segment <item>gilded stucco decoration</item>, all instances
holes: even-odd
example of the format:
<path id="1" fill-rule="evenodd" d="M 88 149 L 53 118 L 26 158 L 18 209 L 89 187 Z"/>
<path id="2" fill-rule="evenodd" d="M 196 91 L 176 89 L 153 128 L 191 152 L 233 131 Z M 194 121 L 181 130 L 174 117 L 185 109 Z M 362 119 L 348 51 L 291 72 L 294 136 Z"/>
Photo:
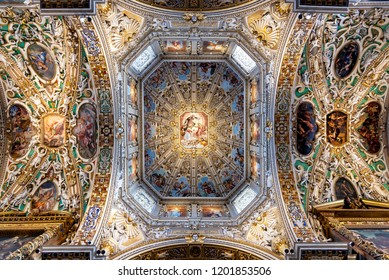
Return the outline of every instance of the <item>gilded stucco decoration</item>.
<path id="1" fill-rule="evenodd" d="M 244 117 L 245 88 L 242 80 L 233 70 L 223 63 L 193 62 L 166 62 L 152 73 L 146 80 L 144 86 L 144 144 L 145 148 L 144 161 L 145 178 L 152 187 L 163 196 L 182 197 L 190 196 L 213 197 L 224 196 L 241 183 L 245 176 L 244 167 L 247 159 L 244 144 L 245 139 L 244 130 L 245 123 Z"/>
<path id="2" fill-rule="evenodd" d="M 110 2 L 106 4 L 99 7 L 99 14 L 101 18 L 101 21 L 104 27 L 105 34 L 109 42 L 111 51 L 117 54 L 125 48 L 129 46 L 129 43 L 135 39 L 139 35 L 141 27 L 143 23 L 143 18 L 125 9 L 119 5 Z"/>
<path id="3" fill-rule="evenodd" d="M 247 240 L 255 243 L 261 246 L 266 247 L 273 250 L 278 253 L 282 253 L 286 249 L 288 245 L 287 241 L 281 220 L 280 214 L 278 208 L 273 207 L 263 212 L 259 215 L 256 218 L 252 223 L 247 233 Z"/>
<path id="4" fill-rule="evenodd" d="M 5 97 L 6 112 L 8 120 L 5 129 L 7 139 L 9 155 L 6 161 L 5 179 L 1 187 L 1 211 L 17 211 L 39 215 L 44 212 L 55 211 L 66 211 L 73 214 L 76 224 L 67 242 L 70 243 L 84 214 L 95 217 L 99 211 L 95 208 L 92 214 L 87 205 L 96 199 L 93 190 L 97 177 L 100 184 L 104 184 L 104 180 L 109 181 L 109 168 L 110 148 L 104 146 L 109 144 L 112 128 L 111 121 L 104 117 L 112 112 L 108 79 L 93 75 L 98 70 L 101 76 L 107 76 L 107 72 L 94 64 L 98 58 L 99 48 L 89 38 L 93 36 L 91 31 L 61 17 L 41 16 L 35 9 L 25 10 L 8 8 L 1 11 L 1 39 L 0 50 L 1 84 Z M 98 200 L 104 204 L 104 197 L 99 193 Z M 105 92 L 101 87 L 106 81 Z M 97 56 L 90 59 L 90 55 Z"/>
<path id="5" fill-rule="evenodd" d="M 216 238 L 221 241 L 226 242 L 237 242 L 255 247 L 265 252 L 270 252 L 275 258 L 280 258 L 289 244 L 285 232 L 279 210 L 275 206 L 275 198 L 272 190 L 268 198 L 260 206 L 256 208 L 252 214 L 241 222 L 240 226 L 233 225 L 220 221 L 223 218 L 219 216 L 209 218 L 205 221 L 175 221 L 171 218 L 177 218 L 177 216 L 168 216 L 169 225 L 164 222 L 165 216 L 161 216 L 159 221 L 152 225 L 148 224 L 145 218 L 140 215 L 138 210 L 130 209 L 129 205 L 123 200 L 116 202 L 109 221 L 109 225 L 104 228 L 100 245 L 100 249 L 108 252 L 110 259 L 120 259 L 143 246 L 148 247 L 157 242 L 166 242 L 184 240 L 189 244 L 209 244 L 209 238 Z M 133 238 L 127 236 L 128 231 L 123 229 L 123 240 L 126 240 L 126 246 L 118 246 L 118 241 L 113 241 L 114 234 L 119 239 L 117 229 L 113 225 L 116 218 L 116 223 L 123 223 L 125 228 L 134 227 L 136 233 Z M 181 211 L 190 212 L 190 205 L 183 205 Z"/>
<path id="6" fill-rule="evenodd" d="M 203 22 L 189 23 L 182 19 L 183 12 L 162 15 L 161 10 L 141 9 L 139 2 L 133 8 L 126 1 L 100 6 L 97 14 L 90 22 L 86 17 L 56 18 L 52 28 L 59 38 L 68 39 L 57 29 L 69 30 L 78 43 L 78 51 L 62 54 L 60 47 L 50 45 L 53 40 L 26 45 L 25 55 L 32 63 L 25 66 L 39 85 L 37 92 L 24 91 L 28 86 L 20 85 L 21 99 L 7 105 L 14 113 L 9 130 L 14 132 L 14 142 L 23 135 L 25 142 L 12 146 L 20 153 L 9 159 L 18 163 L 8 167 L 7 172 L 12 174 L 9 182 L 18 187 L 23 166 L 18 164 L 26 159 L 33 161 L 26 170 L 37 178 L 27 182 L 26 188 L 19 192 L 17 198 L 4 195 L 1 206 L 7 211 L 14 207 L 38 214 L 45 210 L 66 210 L 81 206 L 79 211 L 80 226 L 78 231 L 67 239 L 68 244 L 95 244 L 113 258 L 141 246 L 147 246 L 153 242 L 180 239 L 196 234 L 204 238 L 204 245 L 210 236 L 226 241 L 235 241 L 267 252 L 274 251 L 279 258 L 289 245 L 280 212 L 276 209 L 275 191 L 271 171 L 267 173 L 266 185 L 262 176 L 270 167 L 266 163 L 271 140 L 278 135 L 278 125 L 269 114 L 266 104 L 275 89 L 276 56 L 288 27 L 287 22 L 290 17 L 290 5 L 276 1 L 270 1 L 251 10 L 235 12 L 230 9 L 228 17 L 206 14 Z M 137 73 L 132 73 L 131 64 L 147 47 L 156 53 L 150 65 Z M 255 60 L 253 72 L 240 68 L 243 58 L 230 58 L 237 47 Z M 298 204 L 288 201 L 288 210 L 302 232 L 307 229 Z M 265 29 L 265 33 L 255 37 L 243 20 L 253 11 L 257 17 L 252 22 Z M 70 74 L 63 70 L 58 57 L 64 57 L 65 65 L 78 73 L 71 87 L 64 87 Z M 46 52 L 44 67 L 40 64 L 40 52 Z M 67 192 L 76 184 L 80 193 Z M 6 56 L 5 61 L 12 64 L 13 60 Z M 75 175 L 72 181 L 66 181 L 71 174 Z M 57 76 L 66 82 L 58 84 Z M 18 84 L 13 79 L 10 85 Z M 201 12 L 187 12 L 195 15 Z"/>
<path id="7" fill-rule="evenodd" d="M 72 244 L 89 244 L 96 237 L 97 229 L 97 225 L 103 220 L 103 213 L 109 198 L 111 176 L 112 172 L 113 151 L 114 135 L 115 135 L 113 113 L 113 98 L 111 92 L 113 86 L 110 84 L 110 74 L 105 56 L 103 52 L 103 48 L 93 24 L 89 22 L 83 22 L 78 19 L 74 19 L 73 23 L 76 27 L 82 39 L 85 49 L 85 56 L 91 65 L 87 69 L 93 69 L 90 77 L 93 81 L 94 87 L 93 93 L 96 99 L 94 107 L 87 103 L 83 103 L 80 107 L 79 111 L 83 109 L 83 113 L 79 113 L 79 118 L 80 122 L 76 122 L 73 133 L 76 134 L 75 130 L 82 131 L 82 118 L 86 118 L 90 120 L 85 122 L 90 131 L 96 131 L 98 136 L 89 134 L 90 140 L 97 139 L 98 147 L 83 144 L 79 144 L 79 147 L 87 147 L 86 157 L 92 156 L 96 159 L 95 176 L 93 187 L 90 197 L 90 201 L 85 211 L 85 214 L 80 223 L 81 224 L 75 236 L 72 240 Z M 85 85 L 83 76 L 79 85 L 82 85 L 83 92 L 82 96 L 90 97 L 91 92 Z M 97 126 L 90 118 L 94 116 L 98 111 Z M 84 181 L 88 179 L 87 174 L 81 177 Z"/>
<path id="8" fill-rule="evenodd" d="M 2 84 L 0 84 L 0 181 L 4 180 L 3 179 L 5 168 L 8 146 L 5 140 L 5 130 L 6 110 L 5 97 L 4 90 L 2 86 Z"/>
<path id="9" fill-rule="evenodd" d="M 387 13 L 379 8 L 370 10 L 352 10 L 349 14 L 321 16 L 317 20 L 315 30 L 311 33 L 301 57 L 295 91 L 292 97 L 294 133 L 293 138 L 306 135 L 316 126 L 318 131 L 311 143 L 312 151 L 306 154 L 300 152 L 295 140 L 292 141 L 294 170 L 298 184 L 299 194 L 302 204 L 317 232 L 320 239 L 326 239 L 315 221 L 315 217 L 311 212 L 313 206 L 343 198 L 347 196 L 352 199 L 362 198 L 380 201 L 389 201 L 387 158 L 384 146 L 386 140 L 383 133 L 387 114 L 386 110 L 388 82 L 388 22 Z M 299 115 L 296 110 L 305 102 L 312 104 L 312 112 L 316 117 L 315 121 L 304 115 Z M 311 124 L 304 127 L 298 125 L 301 120 Z"/>
<path id="10" fill-rule="evenodd" d="M 258 11 L 251 15 L 247 17 L 247 25 L 250 31 L 251 35 L 255 37 L 257 41 L 266 49 L 273 50 L 271 51 L 277 50 L 279 46 L 283 28 L 291 10 L 291 5 L 287 4 L 282 1 L 278 1 L 272 3 L 267 9 Z"/>
<path id="11" fill-rule="evenodd" d="M 280 29 L 276 21 L 271 17 L 270 13 L 264 13 L 257 16 L 256 19 L 249 20 L 249 26 L 252 33 L 260 43 L 261 43 L 266 47 L 268 47 L 273 50 L 277 49 L 278 43 L 280 36 Z"/>
<path id="12" fill-rule="evenodd" d="M 82 161 L 79 155 L 80 147 L 71 131 L 78 117 L 78 108 L 82 102 L 95 102 L 96 98 L 93 94 L 89 63 L 83 54 L 79 38 L 73 26 L 61 18 L 50 20 L 37 14 L 35 10 L 20 10 L 9 8 L 2 11 L 1 29 L 2 85 L 6 97 L 8 122 L 6 130 L 10 155 L 7 160 L 6 176 L 1 190 L 2 202 L 1 211 L 19 211 L 36 213 L 54 210 L 71 211 L 79 220 L 88 204 L 94 179 L 95 161 Z M 78 138 L 89 144 L 98 145 L 86 135 Z M 84 89 L 92 94 L 83 97 Z M 87 123 L 83 133 L 89 134 Z M 84 88 L 79 87 L 82 80 Z"/>
<path id="13" fill-rule="evenodd" d="M 309 33 L 315 22 L 315 18 L 306 19 L 306 17 L 296 21 L 290 34 L 288 40 L 286 47 L 286 51 L 283 56 L 276 89 L 274 132 L 277 164 L 278 168 L 278 178 L 280 185 L 280 194 L 283 201 L 282 207 L 286 214 L 290 228 L 292 229 L 292 233 L 288 233 L 288 238 L 295 240 L 298 238 L 305 241 L 310 241 L 317 239 L 309 223 L 309 221 L 300 200 L 300 193 L 295 183 L 294 170 L 292 165 L 290 145 L 291 137 L 288 124 L 292 117 L 290 113 L 291 99 L 291 93 L 294 86 L 295 72 L 297 69 L 303 49 L 302 43 L 306 41 Z M 270 172 L 267 178 L 268 184 L 272 184 L 273 176 Z"/>
<path id="14" fill-rule="evenodd" d="M 143 235 L 137 224 L 133 221 L 129 215 L 121 210 L 111 211 L 110 217 L 108 223 L 103 230 L 103 232 L 101 235 L 102 240 L 101 243 L 101 247 L 105 249 L 108 255 L 115 254 L 120 251 L 124 250 L 128 247 L 140 241 L 144 240 Z"/>
<path id="15" fill-rule="evenodd" d="M 192 24 L 199 22 L 200 22 L 206 19 L 206 16 L 203 14 L 194 14 L 186 13 L 185 15 L 184 13 L 183 19 L 187 21 L 194 23 Z"/>
<path id="16" fill-rule="evenodd" d="M 254 67 L 248 71 L 241 67 L 243 57 L 224 59 L 241 45 L 237 41 L 255 40 L 255 54 L 264 48 L 246 29 L 241 33 L 242 14 L 226 19 L 215 16 L 193 23 L 184 21 L 181 13 L 165 15 L 135 8 L 119 3 L 127 10 L 141 15 L 145 20 L 141 33 L 124 48 L 116 58 L 121 62 L 124 70 L 119 77 L 118 91 L 124 95 L 119 97 L 122 102 L 117 131 L 122 127 L 126 131 L 118 136 L 126 169 L 117 168 L 115 183 L 117 187 L 110 215 L 118 208 L 129 216 L 143 234 L 144 240 L 118 249 L 115 242 L 106 242 L 110 237 L 99 240 L 99 248 L 110 252 L 109 258 L 125 255 L 137 248 L 161 241 L 167 242 L 190 236 L 194 233 L 204 237 L 204 245 L 209 235 L 231 240 L 238 238 L 240 242 L 282 254 L 288 244 L 281 223 L 269 225 L 269 231 L 274 235 L 273 227 L 277 227 L 276 242 L 264 241 L 259 237 L 248 240 L 247 235 L 252 223 L 256 221 L 263 208 L 264 199 L 270 195 L 271 184 L 265 189 L 262 184 L 264 127 L 263 102 L 264 77 L 258 74 L 259 63 L 256 56 L 249 52 L 249 43 L 240 49 L 250 58 L 255 58 Z M 233 218 L 241 214 L 245 222 L 241 229 L 233 224 Z M 254 218 L 248 204 L 261 206 Z M 106 236 L 113 236 L 114 227 L 105 227 Z M 267 135 L 272 134 L 272 123 L 269 119 Z M 236 199 L 234 206 L 225 202 L 230 197 Z M 201 56 L 211 58 L 211 62 L 203 60 Z M 251 111 L 242 112 L 242 105 Z M 273 16 L 277 20 L 288 18 Z M 99 15 L 103 20 L 104 16 L 101 10 Z M 148 44 L 138 44 L 143 41 Z"/>
<path id="17" fill-rule="evenodd" d="M 292 5 L 288 3 L 285 3 L 285 1 L 276 1 L 272 3 L 270 7 L 271 12 L 274 17 L 279 19 L 283 19 L 289 15 L 292 9 Z"/>

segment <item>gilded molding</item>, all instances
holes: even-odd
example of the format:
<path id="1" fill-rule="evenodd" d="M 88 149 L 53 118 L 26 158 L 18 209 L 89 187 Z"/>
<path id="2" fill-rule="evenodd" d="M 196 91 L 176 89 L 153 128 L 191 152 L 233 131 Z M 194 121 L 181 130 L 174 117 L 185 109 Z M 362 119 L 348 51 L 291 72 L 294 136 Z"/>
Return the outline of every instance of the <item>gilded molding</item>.
<path id="1" fill-rule="evenodd" d="M 91 64 L 93 78 L 95 82 L 95 89 L 97 97 L 97 103 L 100 109 L 99 124 L 99 135 L 100 153 L 98 157 L 98 166 L 95 175 L 95 182 L 85 214 L 80 224 L 80 227 L 72 241 L 72 244 L 87 244 L 93 240 L 103 216 L 103 212 L 107 205 L 108 195 L 110 192 L 110 187 L 113 157 L 114 135 L 114 113 L 110 75 L 111 73 L 107 63 L 99 37 L 95 27 L 92 22 L 82 22 L 77 18 L 73 18 L 73 23 L 79 33 L 85 48 L 89 63 Z"/>
<path id="2" fill-rule="evenodd" d="M 299 238 L 305 241 L 314 241 L 316 239 L 303 208 L 301 204 L 299 193 L 296 186 L 293 172 L 293 168 L 290 156 L 291 155 L 290 136 L 290 129 L 287 127 L 290 122 L 290 109 L 291 95 L 293 91 L 295 75 L 300 59 L 304 44 L 299 44 L 294 35 L 300 30 L 299 41 L 305 42 L 312 27 L 315 21 L 315 17 L 308 20 L 304 18 L 296 21 L 293 29 L 288 40 L 286 51 L 283 56 L 277 86 L 275 116 L 275 142 L 278 170 L 278 175 L 281 191 L 281 196 L 283 203 L 284 210 L 287 214 L 291 229 L 293 229 L 293 235 L 292 240 Z"/>

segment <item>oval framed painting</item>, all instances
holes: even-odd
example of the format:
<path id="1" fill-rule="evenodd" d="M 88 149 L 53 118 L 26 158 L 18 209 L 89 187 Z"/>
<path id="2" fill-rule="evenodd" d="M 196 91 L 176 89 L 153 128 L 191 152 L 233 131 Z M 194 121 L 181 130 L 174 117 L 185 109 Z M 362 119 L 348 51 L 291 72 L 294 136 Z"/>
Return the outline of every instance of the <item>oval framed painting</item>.
<path id="1" fill-rule="evenodd" d="M 362 142 L 367 152 L 373 154 L 377 154 L 381 149 L 380 135 L 381 135 L 380 127 L 380 123 L 381 105 L 377 102 L 373 101 L 368 104 L 363 111 L 363 115 L 359 118 L 359 125 L 356 129 L 363 141 Z"/>
<path id="2" fill-rule="evenodd" d="M 347 77 L 348 76 L 352 73 L 355 67 L 358 60 L 360 50 L 359 45 L 355 42 L 350 42 L 343 46 L 338 53 L 335 59 L 334 66 L 335 73 L 337 77 L 342 79 Z"/>
<path id="3" fill-rule="evenodd" d="M 52 80 L 56 74 L 56 69 L 55 60 L 51 53 L 47 48 L 35 43 L 28 46 L 27 51 L 28 60 L 36 74 L 42 79 L 48 81 Z"/>
<path id="4" fill-rule="evenodd" d="M 312 104 L 308 102 L 302 102 L 297 109 L 297 136 L 296 134 L 297 140 L 297 149 L 300 154 L 304 155 L 308 155 L 312 150 L 314 146 L 315 142 L 315 138 L 318 128 L 316 123 L 316 119 L 314 111 L 314 108 Z"/>
<path id="5" fill-rule="evenodd" d="M 79 108 L 78 113 L 77 124 L 73 130 L 73 134 L 77 136 L 78 150 L 80 156 L 86 159 L 89 159 L 95 156 L 98 146 L 97 142 L 98 136 L 98 127 L 97 120 L 98 116 L 95 107 L 90 103 L 83 103 Z"/>
<path id="6" fill-rule="evenodd" d="M 33 125 L 32 126 L 30 115 L 26 107 L 20 104 L 16 103 L 9 107 L 8 112 L 9 119 L 11 124 L 11 138 L 9 150 L 10 154 L 14 158 L 19 158 L 24 156 L 28 152 L 30 143 L 33 136 L 35 135 L 36 131 Z"/>

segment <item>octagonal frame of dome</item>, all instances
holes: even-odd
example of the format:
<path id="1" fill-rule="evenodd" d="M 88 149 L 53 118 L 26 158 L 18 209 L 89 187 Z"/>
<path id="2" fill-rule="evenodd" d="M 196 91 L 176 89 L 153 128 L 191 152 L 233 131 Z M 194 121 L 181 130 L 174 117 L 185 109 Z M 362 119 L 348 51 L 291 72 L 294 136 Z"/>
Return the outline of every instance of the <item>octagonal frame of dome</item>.
<path id="1" fill-rule="evenodd" d="M 150 69 L 146 72 L 142 81 L 142 97 L 145 92 L 144 84 L 155 72 L 163 67 L 163 64 L 171 62 L 176 63 L 174 62 L 181 63 L 175 60 L 167 59 L 161 59 L 157 65 Z M 162 196 L 157 192 L 155 192 L 155 189 L 145 173 L 145 167 L 144 152 L 140 156 L 142 164 L 141 165 L 141 176 L 142 182 L 152 189 L 157 196 L 161 199 L 172 199 L 169 197 Z M 247 180 L 249 173 L 248 175 L 247 169 L 249 165 L 247 163 L 249 160 L 247 145 L 247 141 L 243 139 L 245 158 L 243 168 L 243 177 L 234 189 L 238 189 L 238 186 L 243 185 L 246 178 Z M 235 73 L 242 80 L 243 84 L 245 80 L 241 75 L 229 62 L 223 59 L 221 60 L 215 60 L 211 61 L 206 62 L 217 63 L 219 68 L 221 64 L 226 64 L 226 72 L 229 69 Z M 209 199 L 216 200 L 220 197 L 212 197 L 204 198 L 200 196 L 191 196 L 186 198 L 184 197 L 176 198 L 174 199 L 201 200 L 205 200 Z M 192 60 L 188 59 L 180 62 L 191 63 L 201 63 L 206 61 L 201 60 Z M 243 100 L 247 100 L 247 94 L 246 85 L 243 85 L 242 93 L 244 92 L 246 96 Z M 146 151 L 146 147 L 143 136 L 141 146 L 142 144 L 142 152 Z M 142 112 L 142 121 L 141 127 L 144 127 L 145 116 L 145 112 Z M 181 108 L 182 113 L 188 109 L 192 104 L 187 104 L 186 109 Z M 244 113 L 243 120 L 246 124 L 247 121 L 245 112 Z M 162 174 L 157 173 L 158 177 L 161 178 Z M 231 99 L 231 104 L 233 103 L 235 99 Z M 142 110 L 144 111 L 144 106 L 142 106 Z M 225 198 L 230 196 L 228 194 Z M 162 170 L 160 169 L 155 171 Z"/>
<path id="2" fill-rule="evenodd" d="M 210 37 L 210 35 L 198 38 L 176 37 L 169 36 L 151 40 L 145 45 L 138 49 L 132 56 L 131 60 L 124 60 L 126 64 L 124 67 L 130 75 L 138 79 L 145 77 L 150 70 L 163 60 L 175 60 L 180 61 L 191 60 L 195 61 L 200 60 L 193 57 L 200 54 L 204 60 L 224 60 L 231 64 L 236 72 L 246 79 L 254 76 L 260 72 L 260 68 L 264 66 L 260 64 L 262 57 L 255 59 L 249 48 L 242 44 L 238 38 L 225 37 Z M 225 43 L 227 44 L 222 51 L 206 51 L 204 50 L 211 47 L 210 43 L 222 44 Z M 172 45 L 165 45 L 174 42 L 184 44 L 175 48 L 178 49 L 172 50 Z M 193 44 L 197 42 L 197 53 L 193 53 Z M 140 56 L 144 58 L 139 61 Z M 218 45 L 212 47 L 216 49 Z M 240 61 L 238 56 L 242 56 Z"/>
<path id="3" fill-rule="evenodd" d="M 246 97 L 245 100 L 249 100 L 247 87 L 249 84 L 249 80 L 259 74 L 262 80 L 264 75 L 259 73 L 264 71 L 263 61 L 260 55 L 255 60 L 255 67 L 249 74 L 247 70 L 242 68 L 240 64 L 235 61 L 231 54 L 239 46 L 254 62 L 254 56 L 245 45 L 240 43 L 239 39 L 227 37 L 223 39 L 228 40 L 229 46 L 225 52 L 221 54 L 204 54 L 200 57 L 189 52 L 179 53 L 164 53 L 162 47 L 163 40 L 179 40 L 184 38 L 165 36 L 167 37 L 150 40 L 150 43 L 139 48 L 137 54 L 132 56 L 132 59 L 127 61 L 125 68 L 128 75 L 128 80 L 141 80 L 142 82 L 166 61 L 175 61 L 179 62 L 188 61 L 208 61 L 223 62 L 235 71 L 244 82 L 245 87 L 244 92 Z M 250 169 L 249 164 L 246 164 L 244 176 L 238 186 L 233 189 L 228 195 L 222 198 L 212 198 L 190 197 L 177 198 L 173 197 L 163 197 L 158 193 L 156 193 L 150 185 L 144 190 L 152 201 L 151 203 L 157 206 L 152 209 L 145 212 L 143 206 L 138 202 L 133 200 L 133 195 L 145 183 L 143 171 L 141 177 L 142 184 L 136 183 L 128 187 L 127 180 L 128 176 L 126 170 L 126 192 L 129 200 L 135 204 L 137 209 L 151 218 L 156 217 L 160 211 L 161 203 L 166 205 L 187 203 L 192 202 L 203 204 L 222 205 L 229 205 L 228 208 L 231 214 L 227 220 L 234 220 L 248 215 L 249 210 L 254 203 L 258 204 L 265 199 L 265 190 L 259 185 L 254 183 L 249 179 Z M 153 61 L 141 72 L 131 70 L 131 63 L 150 45 L 158 58 Z M 232 204 L 233 200 L 237 199 L 241 193 L 247 189 L 251 189 L 257 194 L 251 201 L 245 204 L 244 209 L 237 210 Z M 247 146 L 246 153 L 247 153 L 246 162 L 250 162 L 250 149 L 249 138 L 244 141 Z M 143 88 L 138 87 L 137 98 L 143 97 Z M 249 106 L 246 106 L 245 119 L 249 122 Z M 200 39 L 200 42 L 210 39 L 214 37 L 205 37 Z M 139 150 L 143 151 L 145 148 L 142 142 L 142 146 Z M 144 114 L 139 118 L 144 122 Z M 245 129 L 250 131 L 249 125 Z M 246 133 L 248 138 L 250 133 Z M 189 38 L 185 38 L 189 42 Z M 258 150 L 257 152 L 262 153 Z"/>

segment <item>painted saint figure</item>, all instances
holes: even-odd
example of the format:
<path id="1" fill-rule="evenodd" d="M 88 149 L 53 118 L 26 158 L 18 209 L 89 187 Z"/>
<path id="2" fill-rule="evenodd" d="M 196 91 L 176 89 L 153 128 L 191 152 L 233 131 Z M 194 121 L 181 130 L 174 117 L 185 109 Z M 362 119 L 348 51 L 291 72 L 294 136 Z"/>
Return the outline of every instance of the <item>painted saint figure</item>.
<path id="1" fill-rule="evenodd" d="M 298 152 L 304 155 L 308 155 L 311 151 L 313 147 L 316 134 L 318 130 L 316 123 L 313 106 L 312 104 L 307 102 L 303 102 L 298 106 L 297 113 L 297 148 Z"/>
<path id="2" fill-rule="evenodd" d="M 215 185 L 213 181 L 209 180 L 209 178 L 205 176 L 206 177 L 202 177 L 198 183 L 198 187 L 199 195 L 202 197 L 216 197 L 220 196 L 217 192 L 215 188 Z"/>
<path id="3" fill-rule="evenodd" d="M 335 60 L 335 72 L 338 77 L 343 78 L 347 77 L 353 70 L 355 67 L 358 58 L 359 52 L 359 46 L 356 42 L 353 42 L 346 44 L 339 52 Z"/>
<path id="4" fill-rule="evenodd" d="M 201 148 L 205 147 L 208 143 L 207 128 L 207 115 L 203 113 L 186 113 L 181 116 L 180 120 L 181 124 L 180 130 L 181 130 L 180 136 L 181 140 L 181 144 L 186 148 Z"/>
<path id="5" fill-rule="evenodd" d="M 81 156 L 85 158 L 92 158 L 95 154 L 97 150 L 97 115 L 96 110 L 92 104 L 86 103 L 80 106 L 79 112 L 79 116 L 77 120 L 77 125 L 72 132 L 77 136 L 77 141 L 79 146 L 78 149 Z"/>
<path id="6" fill-rule="evenodd" d="M 171 191 L 171 195 L 175 197 L 186 197 L 191 195 L 190 188 L 187 178 L 183 177 L 181 177 L 175 182 Z"/>
<path id="7" fill-rule="evenodd" d="M 53 114 L 55 115 L 49 115 L 44 118 L 44 139 L 43 143 L 49 147 L 59 147 L 63 145 L 65 136 L 65 118 L 61 116 L 57 115 Z"/>
<path id="8" fill-rule="evenodd" d="M 335 111 L 327 115 L 327 139 L 332 145 L 336 146 L 340 146 L 347 142 L 347 114 L 344 113 L 340 111 Z"/>
<path id="9" fill-rule="evenodd" d="M 363 110 L 363 114 L 359 121 L 360 125 L 357 128 L 358 134 L 362 137 L 364 146 L 369 153 L 377 153 L 381 150 L 380 137 L 380 129 L 379 124 L 380 118 L 379 118 L 381 111 L 381 105 L 376 102 L 372 102 L 367 105 L 367 107 Z"/>
<path id="10" fill-rule="evenodd" d="M 54 78 L 55 74 L 55 65 L 53 57 L 50 54 L 46 48 L 37 44 L 33 44 L 28 47 L 27 52 L 28 57 L 31 63 L 31 65 L 34 70 L 37 74 L 38 76 L 45 80 L 51 80 Z"/>
<path id="11" fill-rule="evenodd" d="M 347 179 L 343 178 L 340 178 L 336 181 L 335 186 L 335 193 L 336 199 L 343 199 L 347 197 L 351 199 L 355 199 L 358 198 L 358 195 L 354 187 L 353 186 Z"/>
<path id="12" fill-rule="evenodd" d="M 54 207 L 56 202 L 57 194 L 56 186 L 55 186 L 54 182 L 50 181 L 46 181 L 41 185 L 35 193 L 32 199 L 31 206 L 32 209 L 36 209 L 40 211 L 48 211 L 53 210 Z"/>
<path id="13" fill-rule="evenodd" d="M 11 132 L 10 155 L 14 157 L 20 157 L 24 155 L 28 150 L 29 145 L 32 138 L 35 132 L 34 126 L 32 126 L 31 120 L 29 114 L 27 110 L 24 106 L 17 104 L 13 104 L 9 109 L 9 116 L 11 123 L 12 132 Z"/>

